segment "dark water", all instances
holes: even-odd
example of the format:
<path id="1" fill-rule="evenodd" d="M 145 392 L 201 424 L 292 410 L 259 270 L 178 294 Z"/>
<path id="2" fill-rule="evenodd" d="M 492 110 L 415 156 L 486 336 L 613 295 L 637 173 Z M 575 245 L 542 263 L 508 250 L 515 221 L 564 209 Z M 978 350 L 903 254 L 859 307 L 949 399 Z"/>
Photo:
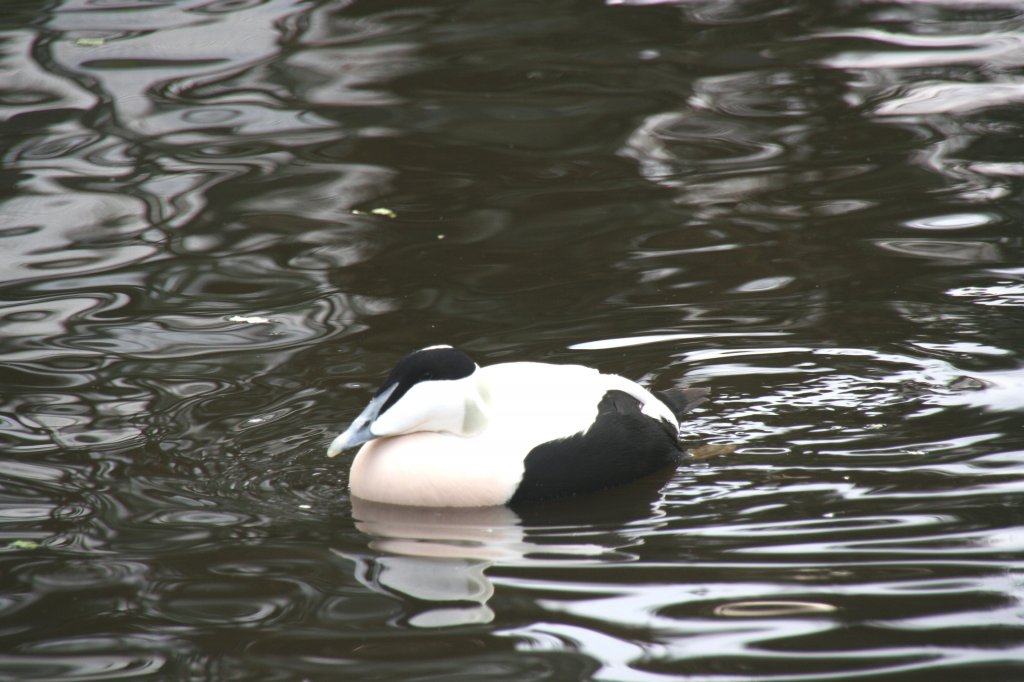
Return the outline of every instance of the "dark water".
<path id="1" fill-rule="evenodd" d="M 0 199 L 0 679 L 69 680 L 900 680 L 1024 680 L 1024 6 L 1015 2 L 393 2 L 26 0 L 5 3 L 0 20 L 0 101 L 3 189 Z M 347 496 L 347 464 L 323 453 L 398 355 L 440 341 L 462 345 L 482 363 L 524 358 L 587 363 L 661 389 L 688 382 L 709 387 L 715 397 L 686 424 L 688 442 L 738 445 L 736 451 L 612 493 L 524 510 L 420 513 L 355 504 Z"/>

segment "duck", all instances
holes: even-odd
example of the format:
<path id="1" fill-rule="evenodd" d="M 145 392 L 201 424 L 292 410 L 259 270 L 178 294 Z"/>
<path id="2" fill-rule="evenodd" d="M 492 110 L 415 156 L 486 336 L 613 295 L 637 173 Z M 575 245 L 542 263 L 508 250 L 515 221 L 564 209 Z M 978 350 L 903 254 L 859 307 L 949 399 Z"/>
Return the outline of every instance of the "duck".
<path id="1" fill-rule="evenodd" d="M 409 353 L 395 365 L 359 415 L 330 444 L 326 453 L 330 458 L 359 446 L 350 468 L 349 487 L 353 497 L 379 503 L 421 507 L 491 507 L 592 493 L 638 479 L 683 462 L 685 455 L 679 435 L 681 417 L 706 399 L 708 391 L 702 388 L 681 388 L 654 392 L 629 379 L 581 365 L 520 361 L 479 366 L 466 353 L 449 345 L 434 345 Z"/>

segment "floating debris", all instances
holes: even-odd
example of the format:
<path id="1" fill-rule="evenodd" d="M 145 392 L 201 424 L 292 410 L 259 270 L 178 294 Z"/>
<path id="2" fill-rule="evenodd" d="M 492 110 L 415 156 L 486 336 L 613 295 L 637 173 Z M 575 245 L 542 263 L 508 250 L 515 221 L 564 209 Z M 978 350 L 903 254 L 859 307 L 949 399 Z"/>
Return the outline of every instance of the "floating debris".
<path id="1" fill-rule="evenodd" d="M 10 542 L 7 546 L 7 548 L 21 550 L 33 550 L 37 549 L 41 546 L 38 542 L 20 539 Z"/>
<path id="2" fill-rule="evenodd" d="M 96 38 L 79 38 L 75 40 L 73 44 L 78 47 L 101 47 L 105 45 L 105 38 L 94 37 Z"/>
<path id="3" fill-rule="evenodd" d="M 696 460 L 704 460 L 719 456 L 731 454 L 737 449 L 737 445 L 733 444 L 708 444 L 689 449 L 689 454 Z"/>

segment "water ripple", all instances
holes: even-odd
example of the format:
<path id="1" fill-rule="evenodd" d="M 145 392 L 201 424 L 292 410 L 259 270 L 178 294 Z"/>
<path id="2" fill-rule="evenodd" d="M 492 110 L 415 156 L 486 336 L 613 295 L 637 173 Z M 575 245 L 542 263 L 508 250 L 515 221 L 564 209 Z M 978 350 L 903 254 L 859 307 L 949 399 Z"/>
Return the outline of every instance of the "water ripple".
<path id="1" fill-rule="evenodd" d="M 914 2 L 803 7 L 792 3 L 622 1 L 600 4 L 432 3 L 413 6 L 274 0 L 110 4 L 65 0 L 37 7 L 15 2 L 0 20 L 0 115 L 9 139 L 1 153 L 8 191 L 0 199 L 0 379 L 6 390 L 0 403 L 0 677 L 15 679 L 335 679 L 340 669 L 354 679 L 903 680 L 966 676 L 1016 680 L 1023 598 L 1021 301 L 1019 72 L 1024 14 L 1011 2 Z M 389 510 L 349 497 L 346 461 L 322 454 L 401 352 L 438 341 L 465 345 L 481 363 L 529 359 L 589 364 L 660 389 L 698 383 L 713 393 L 683 424 L 687 448 L 712 443 L 720 453 L 602 495 L 510 510 Z"/>

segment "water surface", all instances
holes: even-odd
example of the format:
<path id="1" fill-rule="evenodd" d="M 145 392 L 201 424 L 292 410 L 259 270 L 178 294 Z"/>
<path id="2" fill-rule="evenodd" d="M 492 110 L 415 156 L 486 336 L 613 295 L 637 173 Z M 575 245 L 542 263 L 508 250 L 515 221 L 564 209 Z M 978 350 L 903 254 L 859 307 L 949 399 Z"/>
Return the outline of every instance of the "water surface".
<path id="1" fill-rule="evenodd" d="M 1024 10 L 1015 2 L 377 2 L 370 1 L 9 2 L 0 21 L 0 101 L 4 187 L 0 202 L 0 679 L 486 680 L 1018 680 L 1024 678 L 1024 250 L 1022 236 Z M 408 350 L 441 341 L 461 345 L 481 363 L 528 359 L 586 363 L 659 389 L 698 383 L 714 395 L 684 426 L 686 443 L 736 445 L 736 451 L 601 495 L 513 510 L 413 511 L 364 504 L 347 496 L 347 462 L 323 457 L 326 444 L 359 410 L 390 365 Z"/>

